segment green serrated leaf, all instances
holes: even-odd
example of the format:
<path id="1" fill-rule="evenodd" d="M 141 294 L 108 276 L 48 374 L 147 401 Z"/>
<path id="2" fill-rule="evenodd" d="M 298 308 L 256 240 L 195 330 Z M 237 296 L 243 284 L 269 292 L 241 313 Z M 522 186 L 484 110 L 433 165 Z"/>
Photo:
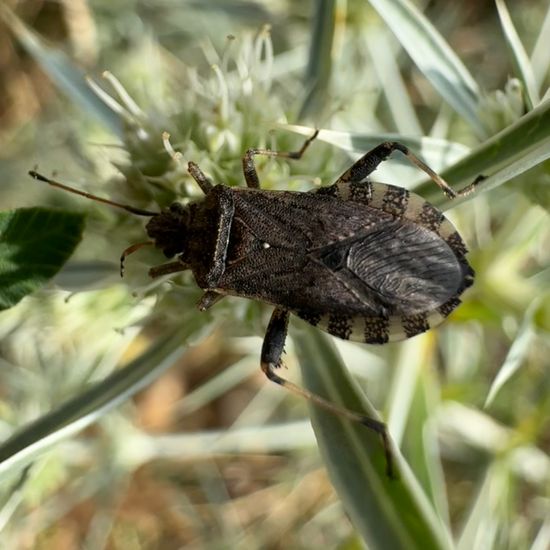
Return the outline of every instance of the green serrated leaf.
<path id="1" fill-rule="evenodd" d="M 26 208 L 0 213 L 0 311 L 16 305 L 22 298 L 36 290 L 56 274 L 71 255 L 81 239 L 84 223 L 84 215 L 79 213 L 41 208 Z"/>

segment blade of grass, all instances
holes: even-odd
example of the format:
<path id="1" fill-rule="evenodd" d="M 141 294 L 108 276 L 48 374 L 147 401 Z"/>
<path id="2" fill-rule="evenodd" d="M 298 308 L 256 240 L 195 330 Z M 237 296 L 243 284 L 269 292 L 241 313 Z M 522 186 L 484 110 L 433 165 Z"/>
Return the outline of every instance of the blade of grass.
<path id="1" fill-rule="evenodd" d="M 508 474 L 506 466 L 498 463 L 491 466 L 485 474 L 485 478 L 464 525 L 463 530 L 457 545 L 457 550 L 483 550 L 491 548 L 496 548 L 495 544 L 502 529 L 504 519 L 498 509 L 507 506 L 508 482 Z"/>
<path id="2" fill-rule="evenodd" d="M 450 536 L 441 520 L 435 513 L 425 494 L 401 457 L 396 457 L 396 469 L 399 479 L 389 479 L 386 474 L 383 448 L 377 435 L 363 426 L 354 424 L 313 405 L 310 410 L 314 429 L 321 453 L 332 481 L 350 516 L 355 527 L 365 540 L 369 548 L 405 548 L 410 549 L 451 548 Z M 310 390 L 328 399 L 332 402 L 375 417 L 376 413 L 349 375 L 329 338 L 317 330 L 300 322 L 300 329 L 292 332 L 305 386 Z"/>
<path id="3" fill-rule="evenodd" d="M 418 480 L 440 516 L 449 525 L 449 515 L 445 487 L 435 426 L 435 409 L 437 401 L 433 371 L 434 367 L 433 362 L 436 350 L 434 333 L 427 333 L 416 338 L 405 341 L 400 345 L 398 358 L 389 398 L 388 426 L 392 435 L 401 448 Z"/>
<path id="4" fill-rule="evenodd" d="M 400 72 L 396 61 L 396 57 L 392 51 L 392 45 L 386 35 L 386 29 L 368 33 L 365 38 L 374 69 L 386 97 L 395 127 L 400 134 L 411 135 L 423 135 L 422 128 Z"/>
<path id="5" fill-rule="evenodd" d="M 506 41 L 512 55 L 512 58 L 520 79 L 523 83 L 525 92 L 524 97 L 529 110 L 540 103 L 540 99 L 536 81 L 531 63 L 517 32 L 505 3 L 504 0 L 495 0 L 496 5 L 499 17 Z"/>
<path id="6" fill-rule="evenodd" d="M 548 46 L 548 36 L 550 36 L 550 5 L 547 10 L 547 11 L 530 58 L 530 61 L 539 89 L 545 79 L 550 67 L 550 49 Z"/>
<path id="7" fill-rule="evenodd" d="M 466 119 L 479 137 L 487 136 L 486 130 L 481 123 L 478 114 L 479 89 L 475 81 L 461 61 L 428 19 L 408 0 L 368 0 L 386 23 L 422 73 L 432 84 L 444 100 Z"/>

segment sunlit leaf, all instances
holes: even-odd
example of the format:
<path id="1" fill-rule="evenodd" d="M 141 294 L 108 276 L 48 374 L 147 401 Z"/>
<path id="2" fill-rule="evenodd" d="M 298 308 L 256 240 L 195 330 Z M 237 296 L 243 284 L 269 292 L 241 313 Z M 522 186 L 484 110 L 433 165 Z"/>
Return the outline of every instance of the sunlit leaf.
<path id="1" fill-rule="evenodd" d="M 479 136 L 485 135 L 485 130 L 480 122 L 477 112 L 478 95 L 479 93 L 477 84 L 461 61 L 430 21 L 408 0 L 368 0 L 381 16 L 422 73 L 438 91 L 443 99 L 447 102 L 469 122 Z"/>
<path id="2" fill-rule="evenodd" d="M 57 273 L 73 252 L 81 238 L 84 222 L 84 216 L 78 213 L 40 208 L 28 208 L 0 213 L 0 310 L 9 308 L 19 302 L 22 298 L 38 289 Z"/>
<path id="3" fill-rule="evenodd" d="M 510 50 L 519 76 L 525 88 L 525 99 L 530 109 L 537 105 L 540 101 L 537 85 L 532 66 L 528 56 L 519 37 L 504 0 L 496 0 L 496 5 L 498 13 L 508 46 Z"/>
<path id="4" fill-rule="evenodd" d="M 161 339 L 143 354 L 123 368 L 114 372 L 106 378 L 73 397 L 54 410 L 40 417 L 21 429 L 0 445 L 0 477 L 28 463 L 36 456 L 57 442 L 75 434 L 130 397 L 152 381 L 173 364 L 177 356 L 181 354 L 181 347 L 186 335 L 192 332 L 195 327 L 189 323 L 185 328 L 168 335 Z"/>
<path id="5" fill-rule="evenodd" d="M 312 404 L 311 409 L 312 422 L 320 450 L 332 481 L 350 516 L 355 527 L 361 534 L 369 548 L 437 549 L 450 547 L 449 534 L 406 464 L 399 454 L 396 461 L 397 479 L 389 479 L 386 473 L 383 448 L 379 437 L 363 426 L 337 416 Z M 300 329 L 292 332 L 305 386 L 311 391 L 337 404 L 376 418 L 376 412 L 351 378 L 329 338 L 316 329 L 302 324 Z"/>

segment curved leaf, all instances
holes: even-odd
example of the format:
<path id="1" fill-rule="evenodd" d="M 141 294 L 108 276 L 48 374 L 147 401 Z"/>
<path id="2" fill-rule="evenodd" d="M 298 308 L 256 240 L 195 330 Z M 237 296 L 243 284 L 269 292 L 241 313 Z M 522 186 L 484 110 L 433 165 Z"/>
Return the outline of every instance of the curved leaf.
<path id="1" fill-rule="evenodd" d="M 540 102 L 537 84 L 532 65 L 517 32 L 507 7 L 504 0 L 495 0 L 495 2 L 503 31 L 505 35 L 506 41 L 511 52 L 513 61 L 519 76 L 525 88 L 525 99 L 530 110 Z"/>
<path id="2" fill-rule="evenodd" d="M 4 310 L 16 304 L 25 296 L 35 291 L 56 274 L 71 255 L 81 238 L 84 222 L 84 215 L 79 213 L 41 208 L 26 208 L 0 213 L 0 310 Z"/>
<path id="3" fill-rule="evenodd" d="M 440 93 L 441 97 L 466 119 L 479 136 L 484 136 L 487 132 L 479 120 L 477 104 L 479 97 L 479 92 L 477 84 L 466 68 L 441 35 L 424 15 L 408 0 L 368 0 L 386 23 L 422 73 Z"/>
<path id="4" fill-rule="evenodd" d="M 356 529 L 361 533 L 369 548 L 443 549 L 451 547 L 451 539 L 442 519 L 438 517 L 425 494 L 400 455 L 396 456 L 397 479 L 389 479 L 386 474 L 383 448 L 378 435 L 362 426 L 341 418 L 316 406 L 312 406 L 310 410 L 314 429 L 321 453 L 332 481 Z M 305 386 L 310 390 L 341 406 L 376 417 L 376 413 L 349 375 L 334 346 L 327 336 L 301 322 L 301 329 L 292 332 Z"/>
<path id="5" fill-rule="evenodd" d="M 446 170 L 440 175 L 457 190 L 470 183 L 480 174 L 488 177 L 477 186 L 478 193 L 498 186 L 518 175 L 550 158 L 550 100 L 546 100 L 511 125 L 486 141 L 468 155 Z M 415 191 L 435 205 L 445 208 L 463 201 L 460 197 L 449 201 L 430 180 L 416 187 Z M 543 197 L 541 205 L 547 207 Z"/>
<path id="6" fill-rule="evenodd" d="M 104 379 L 66 401 L 55 409 L 23 427 L 0 445 L 0 477 L 26 465 L 36 456 L 44 451 L 58 441 L 73 435 L 99 419 L 103 415 L 126 400 L 155 379 L 166 369 L 171 366 L 182 351 L 182 347 L 187 337 L 196 330 L 197 326 L 189 323 L 186 327 L 172 332 L 153 345 L 143 354 L 123 368 L 115 371 Z"/>

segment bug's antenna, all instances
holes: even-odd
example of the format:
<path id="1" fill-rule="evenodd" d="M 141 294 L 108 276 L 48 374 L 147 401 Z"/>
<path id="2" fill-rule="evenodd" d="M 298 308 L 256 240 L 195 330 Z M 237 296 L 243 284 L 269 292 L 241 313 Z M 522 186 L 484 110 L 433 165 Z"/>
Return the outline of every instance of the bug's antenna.
<path id="1" fill-rule="evenodd" d="M 29 171 L 29 175 L 35 179 L 46 183 L 54 187 L 56 187 L 72 193 L 80 195 L 92 200 L 110 205 L 111 206 L 123 209 L 133 214 L 144 216 L 155 216 L 159 213 L 137 208 L 112 201 L 68 186 L 48 178 L 33 170 Z"/>

